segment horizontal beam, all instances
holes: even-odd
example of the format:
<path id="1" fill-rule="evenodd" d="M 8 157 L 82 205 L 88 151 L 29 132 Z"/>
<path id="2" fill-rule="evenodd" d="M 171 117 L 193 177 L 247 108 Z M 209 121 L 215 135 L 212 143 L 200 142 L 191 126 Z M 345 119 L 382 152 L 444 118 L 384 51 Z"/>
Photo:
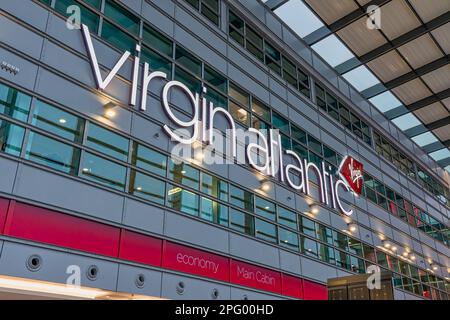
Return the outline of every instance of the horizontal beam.
<path id="1" fill-rule="evenodd" d="M 385 91 L 390 90 L 403 84 L 436 70 L 450 63 L 450 55 L 446 55 L 423 66 L 417 69 L 400 76 L 381 85 L 379 84 L 373 86 L 362 91 L 361 94 L 368 99 L 377 95 Z"/>
<path id="2" fill-rule="evenodd" d="M 418 101 L 406 106 L 402 105 L 385 112 L 384 115 L 389 119 L 393 119 L 399 117 L 408 113 L 414 111 L 418 110 L 431 104 L 450 97 L 450 88 L 430 96 Z"/>
<path id="3" fill-rule="evenodd" d="M 438 164 L 443 168 L 444 168 L 450 165 L 450 157 L 447 157 L 447 158 L 437 161 Z"/>
<path id="4" fill-rule="evenodd" d="M 433 19 L 427 23 L 420 26 L 382 45 L 359 57 L 359 65 L 354 59 L 350 59 L 337 66 L 336 69 L 343 74 L 363 64 L 365 64 L 383 55 L 388 52 L 397 48 L 435 29 L 436 29 L 450 21 L 450 12 L 447 12 Z"/>
<path id="5" fill-rule="evenodd" d="M 290 0 L 269 0 L 265 3 L 269 8 L 269 9 L 273 11 L 277 9 L 289 1 Z"/>
<path id="6" fill-rule="evenodd" d="M 427 145 L 421 147 L 422 150 L 427 153 L 431 153 L 442 149 L 445 147 L 441 141 L 438 141 L 431 143 Z"/>
<path id="7" fill-rule="evenodd" d="M 419 125 L 406 130 L 403 132 L 410 138 L 421 134 L 430 131 L 434 130 L 447 125 L 450 124 L 450 116 L 443 118 L 427 124 L 421 124 Z"/>

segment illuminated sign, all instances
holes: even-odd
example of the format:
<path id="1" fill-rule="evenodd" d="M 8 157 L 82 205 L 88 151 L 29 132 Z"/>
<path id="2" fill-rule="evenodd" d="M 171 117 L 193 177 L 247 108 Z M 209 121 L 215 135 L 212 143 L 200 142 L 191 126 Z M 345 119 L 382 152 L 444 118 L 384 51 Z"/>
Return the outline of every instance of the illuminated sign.
<path id="1" fill-rule="evenodd" d="M 340 195 L 340 191 L 353 192 L 357 195 L 361 194 L 362 180 L 362 164 L 349 156 L 344 159 L 339 170 L 340 178 L 336 179 L 332 171 L 332 167 L 323 162 L 316 164 L 300 158 L 293 150 L 283 150 L 281 136 L 276 129 L 268 129 L 265 135 L 261 130 L 249 128 L 243 140 L 238 140 L 238 132 L 233 117 L 225 108 L 216 107 L 203 96 L 193 92 L 184 84 L 178 81 L 167 81 L 163 87 L 161 94 L 161 101 L 163 109 L 172 123 L 163 125 L 163 129 L 170 138 L 182 145 L 192 146 L 196 141 L 206 145 L 213 145 L 217 135 L 215 136 L 214 122 L 219 116 L 225 119 L 229 127 L 227 134 L 231 147 L 225 154 L 234 160 L 238 160 L 238 141 L 245 141 L 245 137 L 251 137 L 250 141 L 245 147 L 244 154 L 246 163 L 266 176 L 277 177 L 282 182 L 286 183 L 292 188 L 304 194 L 311 196 L 310 175 L 314 175 L 318 188 L 320 201 L 350 216 L 354 211 L 350 208 L 344 208 Z M 130 56 L 130 52 L 126 51 L 118 61 L 108 75 L 103 79 L 87 25 L 82 25 L 82 31 L 98 89 L 104 90 Z M 179 118 L 173 111 L 169 103 L 171 94 L 175 90 L 183 94 L 192 109 L 192 118 L 186 121 Z M 139 109 L 144 112 L 147 108 L 147 92 L 150 82 L 154 79 L 160 79 L 167 80 L 167 74 L 159 71 L 150 72 L 149 64 L 145 62 L 141 85 L 141 96 Z M 140 57 L 134 57 L 131 94 L 129 104 L 136 107 Z M 284 165 L 284 157 L 290 157 L 289 163 Z M 138 44 L 135 51 L 140 52 L 141 48 Z M 185 257 L 179 260 L 184 261 Z M 173 125 L 178 127 L 173 129 Z"/>

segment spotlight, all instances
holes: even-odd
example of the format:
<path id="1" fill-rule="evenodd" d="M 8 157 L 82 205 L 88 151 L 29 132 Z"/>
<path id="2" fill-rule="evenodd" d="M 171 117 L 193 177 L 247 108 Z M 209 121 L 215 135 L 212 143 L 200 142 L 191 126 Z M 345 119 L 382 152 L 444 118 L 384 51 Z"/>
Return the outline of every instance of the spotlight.
<path id="1" fill-rule="evenodd" d="M 357 227 L 355 223 L 348 223 L 347 226 L 348 224 L 349 231 L 353 233 L 354 232 L 356 231 Z"/>
<path id="2" fill-rule="evenodd" d="M 320 207 L 314 204 L 310 204 L 312 205 L 309 205 L 310 211 L 310 213 L 314 215 L 318 214 L 320 210 L 319 208 Z"/>
<path id="3" fill-rule="evenodd" d="M 416 258 L 413 254 L 411 257 L 410 255 L 410 259 L 414 261 L 416 260 Z"/>
<path id="4" fill-rule="evenodd" d="M 437 271 L 438 270 L 438 266 L 436 264 L 432 264 L 434 265 L 431 265 L 433 271 Z"/>
<path id="5" fill-rule="evenodd" d="M 267 180 L 262 180 L 260 183 L 260 189 L 265 192 L 269 191 L 271 187 L 270 182 Z"/>
<path id="6" fill-rule="evenodd" d="M 115 107 L 116 109 L 117 105 L 112 102 L 109 102 L 103 106 L 104 110 L 104 113 L 105 117 L 110 118 L 114 118 L 116 115 Z"/>
<path id="7" fill-rule="evenodd" d="M 397 247 L 395 246 L 394 246 L 390 249 L 395 252 L 397 251 Z"/>

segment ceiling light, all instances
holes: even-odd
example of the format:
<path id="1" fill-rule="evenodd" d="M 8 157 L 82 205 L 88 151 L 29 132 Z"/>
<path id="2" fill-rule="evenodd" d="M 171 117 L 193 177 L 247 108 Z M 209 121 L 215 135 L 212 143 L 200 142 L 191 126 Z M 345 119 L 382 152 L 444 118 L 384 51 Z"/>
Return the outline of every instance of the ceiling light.
<path id="1" fill-rule="evenodd" d="M 310 213 L 315 215 L 319 213 L 320 210 L 318 206 L 314 204 L 312 204 L 308 207 L 310 207 Z"/>
<path id="2" fill-rule="evenodd" d="M 397 252 L 397 247 L 395 246 L 394 246 L 390 249 L 395 252 L 396 250 Z"/>
<path id="3" fill-rule="evenodd" d="M 62 118 L 60 120 L 59 118 L 59 123 L 64 124 L 67 122 L 66 119 Z"/>
<path id="4" fill-rule="evenodd" d="M 114 118 L 116 115 L 115 107 L 116 109 L 117 105 L 112 102 L 109 102 L 103 106 L 104 110 L 104 113 L 105 117 L 110 118 Z"/>
<path id="5" fill-rule="evenodd" d="M 416 261 L 416 257 L 413 255 L 409 257 L 411 258 L 410 259 L 414 261 L 415 259 Z"/>
<path id="6" fill-rule="evenodd" d="M 141 188 L 140 186 L 136 188 L 136 190 L 141 191 L 142 191 L 142 186 Z"/>
<path id="7" fill-rule="evenodd" d="M 355 223 L 349 223 L 348 225 L 349 231 L 353 233 L 354 232 L 357 230 L 357 227 Z"/>
<path id="8" fill-rule="evenodd" d="M 385 249 L 386 248 L 390 248 L 391 244 L 387 242 L 385 243 L 384 244 Z"/>

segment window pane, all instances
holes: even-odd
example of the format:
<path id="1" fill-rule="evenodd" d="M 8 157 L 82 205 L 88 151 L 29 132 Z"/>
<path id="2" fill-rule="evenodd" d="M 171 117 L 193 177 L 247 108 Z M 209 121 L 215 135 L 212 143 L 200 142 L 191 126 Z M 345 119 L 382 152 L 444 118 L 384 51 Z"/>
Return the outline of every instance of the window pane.
<path id="1" fill-rule="evenodd" d="M 331 229 L 321 224 L 317 223 L 316 224 L 316 233 L 319 239 L 322 241 L 331 245 L 333 245 L 334 241 L 333 240 L 333 234 Z"/>
<path id="2" fill-rule="evenodd" d="M 281 224 L 294 229 L 297 229 L 297 214 L 294 212 L 286 209 L 282 207 L 278 207 L 278 222 Z"/>
<path id="3" fill-rule="evenodd" d="M 80 150 L 60 142 L 34 132 L 30 132 L 28 139 L 28 144 L 26 150 L 25 158 L 37 163 L 39 163 L 60 171 L 71 174 L 77 174 L 79 160 Z"/>
<path id="4" fill-rule="evenodd" d="M 350 256 L 344 252 L 339 250 L 336 250 L 335 248 L 335 255 L 336 265 L 342 268 L 346 269 L 350 269 Z"/>
<path id="5" fill-rule="evenodd" d="M 272 122 L 274 126 L 274 127 L 287 134 L 289 134 L 289 122 L 283 117 L 275 113 L 273 113 L 272 118 Z"/>
<path id="6" fill-rule="evenodd" d="M 331 264 L 336 264 L 335 256 L 335 252 L 333 248 L 323 244 L 319 243 L 318 244 L 318 249 L 319 257 L 321 260 Z"/>
<path id="7" fill-rule="evenodd" d="M 204 72 L 204 80 L 205 80 L 209 83 L 214 86 L 218 89 L 225 93 L 227 93 L 227 79 L 211 68 L 205 65 Z"/>
<path id="8" fill-rule="evenodd" d="M 230 186 L 230 203 L 240 208 L 253 212 L 253 194 L 249 192 L 231 185 Z"/>
<path id="9" fill-rule="evenodd" d="M 8 116 L 18 120 L 26 122 L 27 120 L 31 102 L 31 97 L 14 89 L 0 83 L 0 113 Z"/>
<path id="10" fill-rule="evenodd" d="M 219 199 L 224 201 L 228 201 L 228 184 L 225 182 L 216 177 L 203 172 L 201 173 L 202 181 L 202 192 Z"/>
<path id="11" fill-rule="evenodd" d="M 121 50 L 128 51 L 134 54 L 135 52 L 136 41 L 130 36 L 121 30 L 110 23 L 104 19 L 101 34 L 102 38 L 103 38 L 113 46 Z"/>
<path id="12" fill-rule="evenodd" d="M 118 5 L 114 2 L 110 0 L 106 0 L 104 12 L 107 17 L 110 18 L 128 31 L 136 35 L 140 34 L 139 33 L 139 19 L 135 16 L 129 12 L 123 7 Z"/>
<path id="13" fill-rule="evenodd" d="M 290 249 L 298 251 L 299 249 L 299 244 L 298 235 L 295 233 L 282 228 L 279 228 L 279 243 L 280 245 Z"/>
<path id="14" fill-rule="evenodd" d="M 247 214 L 243 212 L 232 209 L 230 209 L 230 228 L 243 233 L 250 235 L 254 235 L 254 217 L 249 214 Z"/>
<path id="15" fill-rule="evenodd" d="M 345 250 L 347 250 L 348 243 L 348 239 L 347 236 L 339 232 L 333 231 L 333 237 L 334 245 L 339 248 Z"/>
<path id="16" fill-rule="evenodd" d="M 156 49 L 160 52 L 170 57 L 172 57 L 172 53 L 173 49 L 172 41 L 151 27 L 145 24 L 144 23 L 143 33 L 143 37 L 144 43 L 145 43 L 151 47 Z"/>
<path id="17" fill-rule="evenodd" d="M 213 103 L 214 107 L 221 107 L 225 109 L 226 110 L 228 110 L 228 99 L 217 91 L 209 87 L 207 87 L 207 91 L 205 95 L 208 101 Z"/>
<path id="18" fill-rule="evenodd" d="M 182 161 L 178 161 L 170 158 L 169 163 L 169 171 L 168 178 L 172 180 L 177 183 L 182 184 L 191 188 L 199 190 L 199 170 L 194 168 Z"/>
<path id="19" fill-rule="evenodd" d="M 167 194 L 168 195 L 167 200 L 167 205 L 172 208 L 188 214 L 190 215 L 197 216 L 199 212 L 198 195 L 191 192 L 183 189 L 179 187 L 171 185 L 168 185 Z"/>
<path id="20" fill-rule="evenodd" d="M 92 123 L 89 124 L 88 134 L 87 138 L 86 145 L 98 151 L 123 161 L 127 161 L 129 148 L 129 140 L 119 135 L 101 127 Z"/>
<path id="21" fill-rule="evenodd" d="M 311 150 L 320 155 L 322 155 L 322 144 L 316 139 L 310 135 L 308 135 L 308 145 Z"/>
<path id="22" fill-rule="evenodd" d="M 166 156 L 158 152 L 139 144 L 135 141 L 133 144 L 132 160 L 132 164 L 138 167 L 143 169 L 157 174 L 163 176 L 167 175 L 166 174 L 167 160 Z"/>
<path id="23" fill-rule="evenodd" d="M 189 89 L 195 93 L 195 92 L 200 93 L 202 88 L 201 82 L 193 76 L 187 72 L 178 67 L 176 67 L 175 72 L 175 80 L 179 81 L 186 85 Z"/>
<path id="24" fill-rule="evenodd" d="M 163 205 L 164 203 L 165 187 L 165 183 L 159 180 L 136 171 L 132 169 L 130 177 L 130 185 L 129 192 L 134 195 L 157 203 Z"/>
<path id="25" fill-rule="evenodd" d="M 93 181 L 95 181 L 113 188 L 123 191 L 125 186 L 126 174 L 126 169 L 125 167 L 108 160 L 102 158 L 86 152 L 83 155 L 81 165 L 81 176 Z"/>
<path id="26" fill-rule="evenodd" d="M 60 109 L 56 108 L 41 101 L 37 101 L 33 113 L 32 124 L 42 129 L 72 141 L 79 143 L 81 143 L 83 138 L 84 124 L 84 120 Z"/>
<path id="27" fill-rule="evenodd" d="M 248 106 L 250 105 L 250 96 L 245 92 L 238 87 L 231 83 L 230 82 L 229 89 L 229 93 L 230 97 L 234 98 L 236 101 L 242 104 L 247 107 Z"/>
<path id="28" fill-rule="evenodd" d="M 269 219 L 275 221 L 275 204 L 259 197 L 255 197 L 255 213 L 259 215 Z"/>
<path id="29" fill-rule="evenodd" d="M 275 225 L 259 219 L 255 219 L 255 227 L 256 237 L 272 243 L 277 243 L 277 230 Z"/>
<path id="30" fill-rule="evenodd" d="M 177 62 L 198 76 L 201 76 L 201 70 L 202 68 L 201 61 L 199 60 L 193 55 L 183 48 L 177 45 L 176 50 L 176 54 L 175 58 Z"/>
<path id="31" fill-rule="evenodd" d="M 313 236 L 311 237 L 316 237 L 315 223 L 311 220 L 302 216 L 300 216 L 300 221 L 299 219 L 300 224 L 299 229 L 300 227 L 300 232 L 301 232 L 306 235 Z"/>
<path id="32" fill-rule="evenodd" d="M 237 121 L 247 126 L 249 126 L 250 122 L 250 117 L 248 111 L 247 111 L 239 105 L 235 103 L 231 100 L 229 103 L 229 111 L 233 118 Z"/>
<path id="33" fill-rule="evenodd" d="M 19 156 L 21 152 L 25 129 L 16 125 L 15 125 L 3 120 L 0 120 L 0 139 L 1 151 L 2 151 L 15 156 Z"/>
<path id="34" fill-rule="evenodd" d="M 262 103 L 257 100 L 254 98 L 252 98 L 252 112 L 264 120 L 269 121 L 270 121 L 270 109 Z"/>
<path id="35" fill-rule="evenodd" d="M 172 74 L 172 65 L 171 61 L 165 58 L 161 55 L 150 49 L 149 49 L 145 46 L 142 47 L 141 56 L 141 60 L 148 63 L 151 71 L 161 71 L 167 74 L 168 78 L 171 78 Z"/>
<path id="36" fill-rule="evenodd" d="M 352 238 L 349 238 L 348 245 L 349 243 L 349 252 L 355 254 L 359 256 L 363 256 L 362 246 L 361 242 L 358 241 Z"/>
<path id="37" fill-rule="evenodd" d="M 201 9 L 201 13 L 212 22 L 216 25 L 219 25 L 219 18 L 218 9 L 216 9 L 216 6 L 218 6 L 217 0 L 205 0 L 202 4 Z M 209 6 L 205 5 L 207 2 Z"/>
<path id="38" fill-rule="evenodd" d="M 292 137 L 298 141 L 306 145 L 307 143 L 307 135 L 305 131 L 301 129 L 294 125 L 291 125 Z"/>
<path id="39" fill-rule="evenodd" d="M 221 225 L 228 226 L 228 207 L 215 201 L 202 197 L 201 202 L 201 209 L 200 216 L 201 218 Z"/>
<path id="40" fill-rule="evenodd" d="M 317 242 L 308 238 L 301 236 L 301 251 L 303 254 L 317 258 L 318 258 L 318 255 Z"/>

